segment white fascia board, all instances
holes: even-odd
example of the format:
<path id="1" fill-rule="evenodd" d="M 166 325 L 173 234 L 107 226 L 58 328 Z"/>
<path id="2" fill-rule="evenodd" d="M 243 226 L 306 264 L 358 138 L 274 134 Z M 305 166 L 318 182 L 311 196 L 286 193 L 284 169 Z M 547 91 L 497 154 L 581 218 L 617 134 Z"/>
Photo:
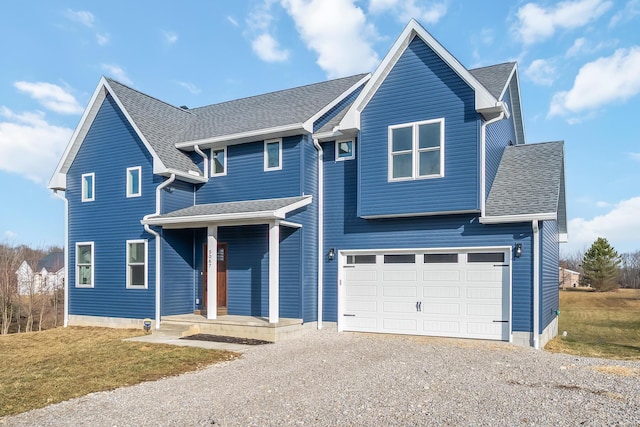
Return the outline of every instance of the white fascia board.
<path id="1" fill-rule="evenodd" d="M 274 213 L 276 217 L 284 219 L 288 213 L 296 210 L 302 207 L 309 205 L 312 201 L 312 196 L 310 195 L 297 202 L 288 205 L 282 208 L 275 210 Z"/>
<path id="2" fill-rule="evenodd" d="M 313 138 L 320 140 L 324 142 L 325 141 L 331 140 L 344 136 L 344 133 L 339 131 L 327 131 L 329 132 L 325 132 L 313 134 Z"/>
<path id="3" fill-rule="evenodd" d="M 227 145 L 234 143 L 239 143 L 264 140 L 277 136 L 285 136 L 294 135 L 300 133 L 306 133 L 303 123 L 296 123 L 287 125 L 255 130 L 233 134 L 231 134 L 191 141 L 180 142 L 175 144 L 176 149 L 193 150 L 197 144 L 201 148 L 209 148 L 219 143 L 224 143 Z"/>
<path id="4" fill-rule="evenodd" d="M 302 224 L 297 223 L 289 221 L 281 220 L 276 223 L 279 224 L 279 225 L 298 229 L 298 228 L 302 228 Z"/>
<path id="5" fill-rule="evenodd" d="M 555 220 L 557 219 L 557 215 L 554 211 L 550 213 L 528 214 L 515 215 L 493 216 L 485 216 L 479 218 L 479 222 L 483 224 L 493 224 L 536 221 Z"/>
<path id="6" fill-rule="evenodd" d="M 371 72 L 364 77 L 345 91 L 343 93 L 322 109 L 306 121 L 304 122 L 303 127 L 309 132 L 313 132 L 313 125 L 316 121 L 348 96 L 359 87 L 368 81 L 372 77 Z"/>
<path id="7" fill-rule="evenodd" d="M 245 220 L 250 221 L 258 220 L 265 223 L 272 220 L 282 219 L 275 215 L 275 211 L 260 211 L 258 212 L 250 212 L 206 215 L 188 216 L 170 218 L 152 217 L 141 221 L 141 224 L 145 224 L 155 226 L 165 226 L 185 224 L 200 224 L 215 223 L 222 226 L 224 222 L 236 222 Z"/>
<path id="8" fill-rule="evenodd" d="M 387 248 L 365 249 L 342 249 L 337 252 L 341 255 L 379 254 L 407 253 L 414 252 L 423 252 L 428 253 L 450 251 L 475 251 L 479 250 L 488 251 L 508 251 L 512 248 L 509 246 L 463 246 L 459 247 L 453 246 L 448 247 L 435 247 L 403 248 Z"/>
<path id="9" fill-rule="evenodd" d="M 482 84 L 449 52 L 429 33 L 414 19 L 412 18 L 376 70 L 341 122 L 340 129 L 360 129 L 360 114 L 368 103 L 415 36 L 419 37 L 453 70 L 475 91 L 475 109 L 480 110 L 498 107 L 498 102 Z"/>
<path id="10" fill-rule="evenodd" d="M 192 173 L 187 173 L 173 169 L 167 168 L 160 170 L 156 170 L 154 163 L 154 174 L 168 177 L 172 175 L 176 175 L 182 181 L 194 184 L 204 183 L 208 182 L 208 179 L 200 174 L 200 172 L 196 175 Z M 195 172 L 194 170 L 189 172 Z"/>

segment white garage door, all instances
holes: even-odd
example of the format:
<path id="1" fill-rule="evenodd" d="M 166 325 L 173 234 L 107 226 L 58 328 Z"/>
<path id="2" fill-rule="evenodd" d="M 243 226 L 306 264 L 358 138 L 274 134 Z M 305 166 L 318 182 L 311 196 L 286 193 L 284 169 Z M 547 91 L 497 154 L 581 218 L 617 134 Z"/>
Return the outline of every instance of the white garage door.
<path id="1" fill-rule="evenodd" d="M 507 250 L 453 250 L 436 252 L 386 253 L 345 255 L 343 267 L 341 330 L 352 331 L 410 334 L 500 340 L 509 340 L 509 259 Z"/>

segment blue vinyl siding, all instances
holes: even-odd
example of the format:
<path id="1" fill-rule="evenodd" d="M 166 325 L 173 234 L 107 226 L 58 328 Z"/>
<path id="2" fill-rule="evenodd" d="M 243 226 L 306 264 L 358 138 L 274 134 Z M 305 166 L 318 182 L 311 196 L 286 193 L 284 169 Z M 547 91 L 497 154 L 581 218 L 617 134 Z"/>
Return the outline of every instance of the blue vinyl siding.
<path id="1" fill-rule="evenodd" d="M 301 271 L 302 267 L 301 258 L 301 238 L 304 230 L 285 227 L 280 227 L 280 253 L 279 276 L 280 280 L 279 287 L 279 315 L 283 318 L 302 318 L 301 308 L 300 304 L 301 300 L 301 288 L 302 278 Z M 268 314 L 268 298 L 267 300 L 267 316 Z M 266 286 L 268 287 L 268 275 Z"/>
<path id="2" fill-rule="evenodd" d="M 176 180 L 163 190 L 161 196 L 161 213 L 166 213 L 188 207 L 194 205 L 194 185 L 192 184 Z"/>
<path id="3" fill-rule="evenodd" d="M 344 109 L 349 107 L 361 92 L 364 85 L 362 85 L 338 103 L 328 111 L 315 122 L 313 126 L 313 131 L 315 132 L 321 128 L 338 114 Z"/>
<path id="4" fill-rule="evenodd" d="M 480 119 L 474 108 L 475 102 L 474 91 L 419 38 L 414 38 L 361 114 L 361 129 L 357 157 L 361 169 L 358 181 L 358 216 L 395 215 L 429 212 L 467 211 L 479 209 L 479 143 Z M 439 118 L 445 118 L 444 177 L 395 182 L 388 182 L 388 126 Z"/>
<path id="5" fill-rule="evenodd" d="M 523 243 L 523 256 L 512 260 L 513 331 L 531 331 L 532 319 L 532 233 L 530 224 L 524 223 L 497 225 L 480 225 L 477 217 L 471 214 L 388 219 L 365 220 L 356 216 L 356 192 L 357 162 L 337 162 L 330 158 L 325 158 L 324 163 L 325 189 L 325 231 L 324 254 L 332 247 L 337 251 L 351 249 L 422 248 L 492 246 L 513 246 L 517 243 Z M 337 274 L 338 260 L 329 261 L 325 256 L 324 271 L 323 314 L 325 321 L 337 321 Z M 325 151 L 330 152 L 334 146 L 333 142 L 322 144 Z"/>
<path id="6" fill-rule="evenodd" d="M 556 221 L 543 221 L 541 227 L 541 258 L 540 299 L 540 334 L 556 316 L 556 312 L 559 307 L 559 243 L 558 226 Z"/>
<path id="7" fill-rule="evenodd" d="M 192 313 L 195 307 L 195 286 L 193 273 L 194 231 L 190 229 L 184 230 L 163 230 L 162 261 L 161 315 L 170 315 Z"/>
<path id="8" fill-rule="evenodd" d="M 155 238 L 144 231 L 140 221 L 143 216 L 155 212 L 155 188 L 163 179 L 152 174 L 152 158 L 111 97 L 107 95 L 84 141 L 68 172 L 66 196 L 69 204 L 69 314 L 74 315 L 135 318 L 154 317 L 155 311 Z M 148 239 L 148 289 L 126 289 L 126 240 Z M 75 243 L 85 241 L 94 241 L 94 288 L 76 288 Z M 141 181 L 142 197 L 126 198 L 126 168 L 135 166 L 142 166 Z M 95 172 L 95 202 L 81 202 L 81 174 Z"/>
<path id="9" fill-rule="evenodd" d="M 486 127 L 485 145 L 486 184 L 485 193 L 485 197 L 488 197 L 492 185 L 498 169 L 505 148 L 511 142 L 515 145 L 516 141 L 515 130 L 512 114 L 510 118 L 501 120 L 491 124 Z M 511 102 L 508 90 L 502 100 L 507 103 L 511 112 Z"/>

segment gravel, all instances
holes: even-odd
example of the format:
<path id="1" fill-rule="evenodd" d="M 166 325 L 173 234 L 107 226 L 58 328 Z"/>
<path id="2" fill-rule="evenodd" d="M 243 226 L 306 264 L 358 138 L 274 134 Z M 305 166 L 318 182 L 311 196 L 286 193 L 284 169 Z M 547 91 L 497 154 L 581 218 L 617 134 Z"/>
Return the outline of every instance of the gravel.
<path id="1" fill-rule="evenodd" d="M 375 426 L 437 425 L 504 426 L 531 425 L 640 426 L 640 363 L 587 358 L 556 354 L 492 342 L 419 337 L 342 333 L 324 330 L 310 332 L 296 340 L 250 348 L 240 359 L 213 366 L 200 371 L 107 392 L 101 392 L 0 420 L 0 425 L 75 426 L 187 426 L 345 426 L 350 425 Z"/>

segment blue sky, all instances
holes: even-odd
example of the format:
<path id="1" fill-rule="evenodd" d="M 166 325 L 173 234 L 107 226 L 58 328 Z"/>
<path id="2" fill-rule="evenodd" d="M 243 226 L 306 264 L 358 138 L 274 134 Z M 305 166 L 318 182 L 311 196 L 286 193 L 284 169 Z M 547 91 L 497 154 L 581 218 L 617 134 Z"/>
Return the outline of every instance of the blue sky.
<path id="1" fill-rule="evenodd" d="M 640 250 L 640 135 L 632 129 L 640 111 L 640 0 L 585 0 L 524 2 L 493 0 L 488 8 L 484 2 L 443 0 L 278 0 L 186 2 L 113 0 L 109 2 L 26 1 L 5 3 L 0 18 L 0 51 L 3 57 L 0 73 L 0 178 L 4 195 L 0 208 L 0 241 L 41 247 L 63 244 L 63 204 L 45 187 L 102 74 L 175 105 L 194 107 L 373 70 L 412 16 L 416 19 L 468 68 L 518 60 L 527 143 L 565 140 L 569 243 L 561 246 L 566 255 L 585 248 L 598 236 L 606 237 L 620 252 Z"/>

